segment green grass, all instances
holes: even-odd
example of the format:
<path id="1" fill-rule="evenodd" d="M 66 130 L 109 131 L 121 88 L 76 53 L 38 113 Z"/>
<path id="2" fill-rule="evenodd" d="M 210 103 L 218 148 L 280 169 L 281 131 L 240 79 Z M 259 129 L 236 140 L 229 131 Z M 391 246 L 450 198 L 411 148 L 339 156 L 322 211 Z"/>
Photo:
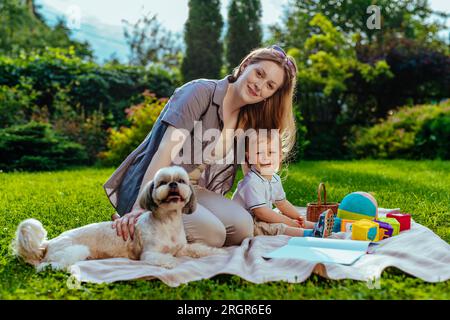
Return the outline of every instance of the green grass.
<path id="1" fill-rule="evenodd" d="M 113 170 L 105 169 L 82 168 L 76 170 L 42 173 L 0 173 L 0 299 L 450 299 L 449 281 L 441 283 L 428 283 L 410 276 L 393 267 L 384 271 L 380 283 L 380 289 L 369 289 L 365 282 L 349 280 L 328 280 L 314 275 L 304 282 L 297 284 L 278 282 L 256 285 L 235 276 L 221 275 L 211 279 L 193 282 L 172 289 L 158 280 L 140 280 L 100 285 L 83 283 L 81 289 L 69 289 L 66 284 L 69 274 L 47 270 L 37 274 L 32 267 L 16 259 L 9 254 L 9 245 L 14 235 L 15 229 L 21 220 L 31 217 L 37 218 L 42 221 L 51 238 L 66 230 L 90 223 L 109 219 L 112 209 L 101 187 Z M 288 199 L 295 205 L 305 206 L 307 202 L 316 201 L 318 182 L 325 181 L 327 188 L 328 201 L 340 201 L 347 193 L 360 190 L 374 193 L 380 207 L 400 207 L 403 211 L 411 212 L 415 220 L 431 229 L 446 241 L 450 242 L 450 162 L 436 161 L 326 161 L 322 162 L 304 162 L 290 166 L 284 184 Z"/>

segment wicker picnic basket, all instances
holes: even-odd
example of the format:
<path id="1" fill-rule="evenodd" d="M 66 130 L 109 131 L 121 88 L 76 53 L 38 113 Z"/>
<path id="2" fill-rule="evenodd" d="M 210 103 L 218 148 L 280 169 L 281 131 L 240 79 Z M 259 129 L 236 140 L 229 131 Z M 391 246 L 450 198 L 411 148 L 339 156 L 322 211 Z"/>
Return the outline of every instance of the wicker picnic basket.
<path id="1" fill-rule="evenodd" d="M 307 219 L 308 221 L 317 222 L 321 213 L 327 209 L 331 209 L 334 213 L 336 216 L 338 209 L 339 203 L 327 203 L 326 196 L 326 191 L 325 184 L 321 182 L 318 187 L 318 202 L 316 203 L 308 203 L 307 206 Z M 323 189 L 324 201 L 322 204 L 321 192 Z"/>

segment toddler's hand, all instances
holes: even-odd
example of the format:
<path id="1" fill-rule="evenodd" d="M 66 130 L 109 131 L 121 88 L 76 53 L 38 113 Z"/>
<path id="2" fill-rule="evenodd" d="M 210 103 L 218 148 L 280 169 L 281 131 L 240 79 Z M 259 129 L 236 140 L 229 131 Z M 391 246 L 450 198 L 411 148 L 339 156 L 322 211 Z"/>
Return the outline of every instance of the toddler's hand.
<path id="1" fill-rule="evenodd" d="M 301 222 L 297 219 L 292 219 L 292 226 L 298 228 L 302 228 Z"/>
<path id="2" fill-rule="evenodd" d="M 302 229 L 303 228 L 305 227 L 305 218 L 302 216 L 298 216 L 296 219 Z"/>

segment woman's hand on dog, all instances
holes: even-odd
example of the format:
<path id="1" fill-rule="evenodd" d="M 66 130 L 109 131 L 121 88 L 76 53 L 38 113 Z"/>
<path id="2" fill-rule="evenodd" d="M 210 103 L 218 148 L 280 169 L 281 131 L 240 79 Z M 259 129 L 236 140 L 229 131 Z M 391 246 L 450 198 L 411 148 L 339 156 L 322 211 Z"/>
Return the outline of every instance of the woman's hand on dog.
<path id="1" fill-rule="evenodd" d="M 116 213 L 112 216 L 113 223 L 111 228 L 116 229 L 117 235 L 122 237 L 124 241 L 127 241 L 129 235 L 132 241 L 134 239 L 135 225 L 138 219 L 142 214 L 145 210 L 141 209 L 137 209 L 128 213 L 121 217 Z"/>

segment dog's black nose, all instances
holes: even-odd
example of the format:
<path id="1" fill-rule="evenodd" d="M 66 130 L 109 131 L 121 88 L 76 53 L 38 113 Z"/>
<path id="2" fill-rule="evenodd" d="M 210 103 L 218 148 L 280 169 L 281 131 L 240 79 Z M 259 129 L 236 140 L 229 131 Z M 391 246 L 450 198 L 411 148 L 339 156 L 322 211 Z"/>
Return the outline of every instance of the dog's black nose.
<path id="1" fill-rule="evenodd" d="M 170 184 L 169 182 L 169 187 L 172 188 L 177 188 L 177 186 L 178 186 L 176 182 L 171 182 Z"/>

